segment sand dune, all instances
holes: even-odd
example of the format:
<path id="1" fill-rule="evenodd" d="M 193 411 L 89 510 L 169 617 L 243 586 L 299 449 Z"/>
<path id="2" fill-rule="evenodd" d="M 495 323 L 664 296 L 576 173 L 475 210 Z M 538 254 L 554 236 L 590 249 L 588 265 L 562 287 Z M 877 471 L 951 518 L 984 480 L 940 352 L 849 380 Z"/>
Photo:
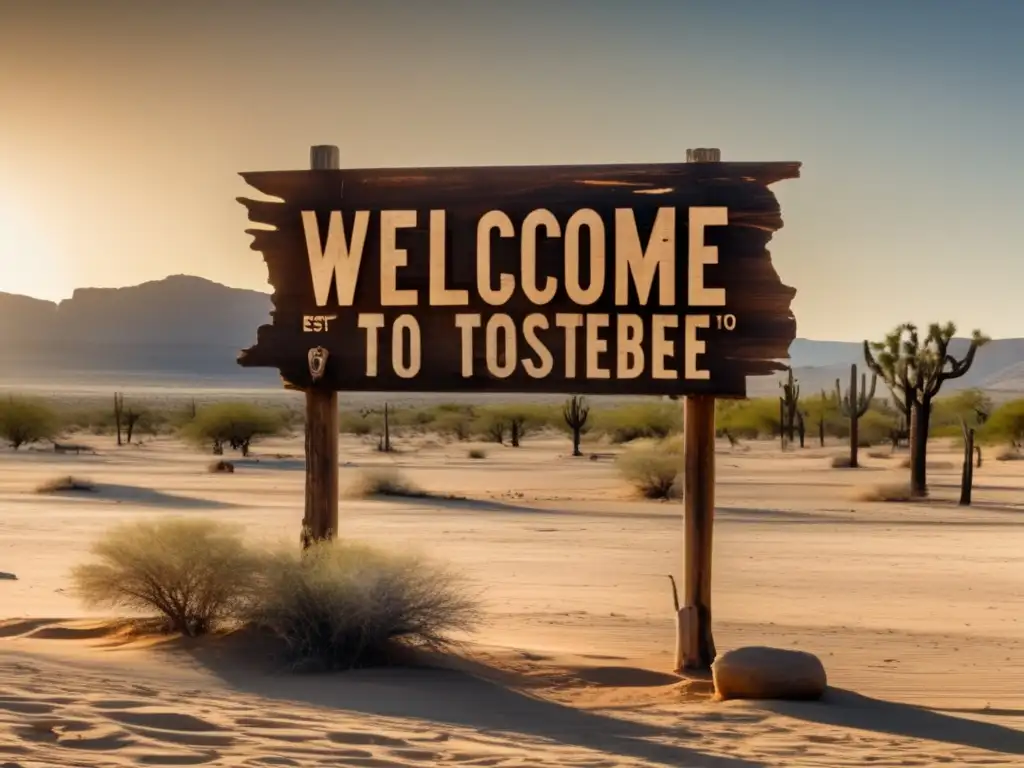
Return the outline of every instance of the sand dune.
<path id="1" fill-rule="evenodd" d="M 958 456 L 935 449 L 934 499 L 926 504 L 872 504 L 855 501 L 857 487 L 902 476 L 898 459 L 868 458 L 863 470 L 830 470 L 827 459 L 840 448 L 780 454 L 774 446 L 753 444 L 745 451 L 720 450 L 715 555 L 715 628 L 720 649 L 761 643 L 814 651 L 824 660 L 833 689 L 824 703 L 712 703 L 707 684 L 671 674 L 672 623 L 667 573 L 680 573 L 681 504 L 635 501 L 608 462 L 569 458 L 565 440 L 532 439 L 520 449 L 489 447 L 486 460 L 468 460 L 465 446 L 404 441 L 399 454 L 380 456 L 368 442 L 344 441 L 342 486 L 366 466 L 396 465 L 425 490 L 461 498 L 342 500 L 343 535 L 396 548 L 419 550 L 455 565 L 484 592 L 488 621 L 454 658 L 426 658 L 427 666 L 317 676 L 287 673 L 260 642 L 241 633 L 195 641 L 132 634 L 122 625 L 83 610 L 67 591 L 67 568 L 86 557 L 89 543 L 114 521 L 164 514 L 206 515 L 243 522 L 254 540 L 296 539 L 302 504 L 301 439 L 273 441 L 227 476 L 206 472 L 210 459 L 167 439 L 120 450 L 97 437 L 98 456 L 3 453 L 0 459 L 0 568 L 19 577 L 0 584 L 0 653 L 0 765 L 39 766 L 215 765 L 220 766 L 701 766 L 1024 765 L 1024 485 L 1021 463 L 988 462 L 976 473 L 975 507 L 955 507 Z M 66 474 L 90 477 L 101 491 L 68 498 L 35 494 L 40 481 Z"/>

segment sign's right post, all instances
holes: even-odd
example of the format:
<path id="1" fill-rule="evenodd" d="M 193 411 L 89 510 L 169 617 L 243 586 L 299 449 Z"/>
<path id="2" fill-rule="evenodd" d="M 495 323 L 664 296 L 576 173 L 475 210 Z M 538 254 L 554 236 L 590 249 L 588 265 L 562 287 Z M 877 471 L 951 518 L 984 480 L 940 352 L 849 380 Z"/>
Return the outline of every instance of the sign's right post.
<path id="1" fill-rule="evenodd" d="M 708 671 L 716 655 L 711 625 L 711 580 L 713 537 L 715 473 L 715 398 L 711 396 L 689 396 L 684 399 L 684 474 L 683 483 L 684 505 L 684 601 L 677 614 L 675 671 Z M 687 162 L 721 162 L 721 154 L 718 148 L 687 149 Z"/>

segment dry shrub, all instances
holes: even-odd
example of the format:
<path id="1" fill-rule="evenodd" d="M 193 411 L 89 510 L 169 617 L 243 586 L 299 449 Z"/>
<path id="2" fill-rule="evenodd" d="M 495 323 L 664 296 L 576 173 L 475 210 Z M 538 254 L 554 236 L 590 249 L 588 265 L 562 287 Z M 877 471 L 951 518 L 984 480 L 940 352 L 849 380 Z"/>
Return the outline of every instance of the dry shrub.
<path id="1" fill-rule="evenodd" d="M 678 450 L 673 450 L 674 444 L 664 441 L 654 444 L 644 444 L 631 447 L 618 456 L 617 466 L 623 478 L 633 486 L 645 499 L 669 499 L 682 497 L 681 478 L 683 467 L 683 454 Z"/>
<path id="2" fill-rule="evenodd" d="M 483 449 L 478 448 L 474 448 L 469 450 L 467 454 L 469 459 L 477 459 L 475 460 L 485 459 L 487 455 Z"/>
<path id="3" fill-rule="evenodd" d="M 866 455 L 870 458 L 875 459 L 887 459 L 892 457 L 892 453 L 879 450 L 872 450 L 868 451 Z"/>
<path id="4" fill-rule="evenodd" d="M 219 622 L 232 617 L 241 607 L 256 572 L 256 558 L 246 549 L 239 529 L 217 521 L 196 519 L 165 518 L 124 524 L 112 528 L 90 548 L 97 562 L 76 566 L 71 574 L 76 592 L 87 606 L 97 608 L 121 608 L 157 613 L 165 620 L 170 631 L 196 636 L 211 630 Z"/>
<path id="5" fill-rule="evenodd" d="M 232 462 L 224 460 L 219 460 L 210 463 L 208 466 L 208 471 L 212 473 L 234 473 L 235 469 L 234 465 Z"/>
<path id="6" fill-rule="evenodd" d="M 878 502 L 910 502 L 916 499 L 912 492 L 909 482 L 892 482 L 873 486 L 862 490 L 857 497 L 859 501 Z"/>
<path id="7" fill-rule="evenodd" d="M 851 458 L 848 454 L 845 454 L 832 457 L 830 464 L 832 468 L 851 468 Z"/>
<path id="8" fill-rule="evenodd" d="M 37 493 L 45 494 L 67 492 L 91 492 L 95 490 L 94 484 L 89 480 L 82 478 L 77 478 L 69 475 L 53 478 L 40 484 L 36 489 Z"/>
<path id="9" fill-rule="evenodd" d="M 388 554 L 361 544 L 323 541 L 300 553 L 287 547 L 267 555 L 259 571 L 257 599 L 252 602 L 246 616 L 253 625 L 269 631 L 284 641 L 292 663 L 334 669 L 383 663 L 396 642 L 424 645 L 437 650 L 453 644 L 449 633 L 472 630 L 481 616 L 476 601 L 470 597 L 459 579 L 446 570 L 413 556 Z"/>
<path id="10" fill-rule="evenodd" d="M 1015 461 L 1024 459 L 1024 456 L 1019 449 L 1011 446 L 1000 449 L 994 458 L 998 461 Z"/>
<path id="11" fill-rule="evenodd" d="M 351 498 L 367 498 L 375 496 L 389 496 L 413 498 L 425 498 L 428 494 L 412 482 L 395 468 L 391 467 L 366 469 L 361 472 L 355 482 L 348 488 L 347 495 Z"/>

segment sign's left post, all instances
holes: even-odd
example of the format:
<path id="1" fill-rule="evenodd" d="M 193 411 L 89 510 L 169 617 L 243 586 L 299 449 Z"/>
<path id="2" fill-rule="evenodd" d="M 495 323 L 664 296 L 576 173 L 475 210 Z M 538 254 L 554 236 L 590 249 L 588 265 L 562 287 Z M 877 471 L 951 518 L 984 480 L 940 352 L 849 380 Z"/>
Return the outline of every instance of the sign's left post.
<path id="1" fill-rule="evenodd" d="M 314 384 L 305 390 L 306 409 L 305 420 L 305 455 L 306 463 L 305 506 L 301 540 L 304 550 L 314 542 L 336 538 L 338 527 L 339 486 L 339 412 L 337 392 L 330 388 L 317 386 L 315 369 L 326 364 L 326 350 L 316 347 L 309 350 L 308 357 Z M 310 148 L 310 166 L 312 170 L 336 170 L 340 168 L 340 152 L 338 146 L 318 145 Z"/>

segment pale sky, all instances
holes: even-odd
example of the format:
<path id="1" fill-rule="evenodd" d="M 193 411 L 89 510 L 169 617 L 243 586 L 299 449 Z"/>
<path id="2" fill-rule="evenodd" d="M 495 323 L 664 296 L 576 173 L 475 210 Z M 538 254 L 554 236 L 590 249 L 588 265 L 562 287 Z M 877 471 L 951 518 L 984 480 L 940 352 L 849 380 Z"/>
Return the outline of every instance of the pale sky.
<path id="1" fill-rule="evenodd" d="M 1017 177 L 1024 168 L 1024 6 L 1022 0 L 620 0 L 505 1 L 389 0 L 217 0 L 0 0 L 0 290 L 59 300 L 82 286 L 123 286 L 184 272 L 231 285 L 268 291 L 261 255 L 248 249 L 245 211 L 233 198 L 248 193 L 238 171 L 306 168 L 310 143 L 339 144 L 343 163 L 353 167 L 682 161 L 687 147 L 720 146 L 725 160 L 802 160 L 804 178 L 775 185 L 787 224 L 771 245 L 781 279 L 798 289 L 794 307 L 800 337 L 848 340 L 879 336 L 900 321 L 955 320 L 964 332 L 978 326 L 994 337 L 1023 336 L 1024 188 Z"/>

